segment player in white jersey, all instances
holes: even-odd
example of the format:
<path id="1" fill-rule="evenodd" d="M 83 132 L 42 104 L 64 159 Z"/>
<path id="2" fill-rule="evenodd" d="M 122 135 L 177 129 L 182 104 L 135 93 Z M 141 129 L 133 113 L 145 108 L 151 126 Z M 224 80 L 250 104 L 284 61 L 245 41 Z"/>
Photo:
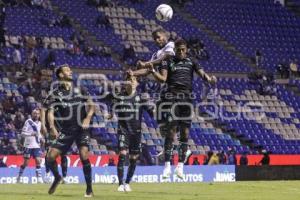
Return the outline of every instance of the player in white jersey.
<path id="1" fill-rule="evenodd" d="M 17 179 L 18 184 L 24 171 L 24 170 L 28 164 L 29 160 L 31 156 L 35 159 L 36 165 L 36 174 L 38 183 L 43 183 L 43 180 L 41 174 L 41 157 L 42 153 L 41 148 L 41 143 L 43 139 L 41 132 L 40 111 L 39 109 L 34 109 L 31 114 L 31 118 L 26 120 L 23 127 L 22 132 L 21 134 L 24 139 L 24 161 L 20 168 L 20 170 Z"/>
<path id="2" fill-rule="evenodd" d="M 133 72 L 137 74 L 134 74 L 139 76 L 142 75 L 146 75 L 150 74 L 149 70 L 146 68 L 148 68 L 152 65 L 156 66 L 160 64 L 162 60 L 166 59 L 168 56 L 172 56 L 175 55 L 174 48 L 174 43 L 173 41 L 169 41 L 169 38 L 167 32 L 163 29 L 158 29 L 154 31 L 153 30 L 152 36 L 154 41 L 160 49 L 154 53 L 149 61 L 139 61 L 137 62 L 137 66 L 143 69 Z"/>

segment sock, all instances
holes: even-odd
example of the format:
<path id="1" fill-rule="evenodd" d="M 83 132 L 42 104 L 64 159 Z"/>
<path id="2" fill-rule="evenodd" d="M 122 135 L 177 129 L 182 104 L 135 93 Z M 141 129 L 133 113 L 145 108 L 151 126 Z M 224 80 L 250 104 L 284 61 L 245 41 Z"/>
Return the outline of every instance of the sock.
<path id="1" fill-rule="evenodd" d="M 120 153 L 117 167 L 118 181 L 119 179 L 119 185 L 122 185 L 123 183 L 124 168 L 126 157 L 125 155 L 121 154 Z"/>
<path id="2" fill-rule="evenodd" d="M 173 152 L 173 139 L 166 137 L 165 139 L 164 148 L 165 162 L 170 162 Z"/>
<path id="3" fill-rule="evenodd" d="M 171 165 L 170 161 L 166 161 L 168 162 L 165 162 L 165 168 L 170 168 L 171 166 Z"/>
<path id="4" fill-rule="evenodd" d="M 183 162 L 179 162 L 177 166 L 177 167 L 182 168 L 183 168 L 184 164 Z"/>
<path id="5" fill-rule="evenodd" d="M 61 166 L 63 178 L 64 177 L 68 176 L 67 175 L 68 161 L 66 156 L 64 155 L 62 156 L 61 157 Z"/>
<path id="6" fill-rule="evenodd" d="M 48 160 L 47 163 L 48 161 L 49 168 L 53 174 L 55 178 L 55 179 L 59 179 L 61 177 L 58 171 L 57 163 L 56 160 L 50 160 L 52 161 Z"/>
<path id="7" fill-rule="evenodd" d="M 40 178 L 42 176 L 41 173 L 41 167 L 40 166 L 36 166 L 36 174 L 37 178 Z"/>
<path id="8" fill-rule="evenodd" d="M 181 140 L 179 150 L 179 162 L 183 162 L 182 163 L 185 161 L 187 149 L 188 149 L 188 144 L 186 140 L 186 142 L 182 142 Z"/>
<path id="9" fill-rule="evenodd" d="M 49 165 L 47 159 L 45 159 L 45 169 L 46 173 L 49 173 L 50 171 Z"/>
<path id="10" fill-rule="evenodd" d="M 21 177 L 24 171 L 25 167 L 26 166 L 22 165 L 21 164 L 19 173 L 18 177 Z"/>
<path id="11" fill-rule="evenodd" d="M 126 181 L 126 182 L 124 183 L 129 184 L 134 174 L 136 166 L 136 159 L 130 159 L 130 163 L 129 165 L 127 174 Z"/>
<path id="12" fill-rule="evenodd" d="M 86 183 L 87 187 L 87 192 L 91 192 L 92 190 L 92 174 L 91 165 L 89 159 L 85 160 L 82 160 L 83 170 Z"/>

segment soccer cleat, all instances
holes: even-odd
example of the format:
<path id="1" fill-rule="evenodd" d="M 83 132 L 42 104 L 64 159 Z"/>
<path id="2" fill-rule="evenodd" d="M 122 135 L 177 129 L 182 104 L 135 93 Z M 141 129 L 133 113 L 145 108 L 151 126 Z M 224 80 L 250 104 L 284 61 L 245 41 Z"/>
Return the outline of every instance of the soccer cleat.
<path id="1" fill-rule="evenodd" d="M 186 154 L 185 158 L 184 163 L 186 163 L 188 158 L 189 158 L 192 153 L 190 149 L 189 148 L 186 152 Z"/>
<path id="2" fill-rule="evenodd" d="M 64 184 L 68 184 L 69 183 L 67 178 L 65 177 L 63 177 L 61 183 Z"/>
<path id="3" fill-rule="evenodd" d="M 125 188 L 123 184 L 121 186 L 120 184 L 117 190 L 119 192 L 125 192 Z"/>
<path id="4" fill-rule="evenodd" d="M 129 184 L 125 184 L 124 187 L 124 191 L 127 192 L 131 192 L 132 190 Z"/>
<path id="5" fill-rule="evenodd" d="M 162 175 L 163 179 L 167 179 L 170 178 L 171 174 L 171 167 L 165 167 L 163 171 L 163 177 Z"/>
<path id="6" fill-rule="evenodd" d="M 182 165 L 178 165 L 175 170 L 174 172 L 178 178 L 183 179 L 184 177 L 183 170 L 183 166 Z"/>
<path id="7" fill-rule="evenodd" d="M 17 182 L 15 183 L 21 183 L 21 177 L 19 175 L 17 178 Z"/>
<path id="8" fill-rule="evenodd" d="M 49 172 L 45 174 L 44 181 L 46 183 L 50 183 L 51 181 L 51 176 L 50 172 Z"/>
<path id="9" fill-rule="evenodd" d="M 43 177 L 38 177 L 37 179 L 37 183 L 41 183 L 40 184 L 44 183 L 43 179 L 41 178 Z"/>
<path id="10" fill-rule="evenodd" d="M 84 196 L 86 198 L 92 198 L 94 195 L 92 190 L 87 190 Z"/>
<path id="11" fill-rule="evenodd" d="M 48 191 L 49 196 L 50 195 L 54 193 L 57 187 L 61 182 L 62 178 L 60 176 L 59 178 L 55 178 L 51 186 Z"/>

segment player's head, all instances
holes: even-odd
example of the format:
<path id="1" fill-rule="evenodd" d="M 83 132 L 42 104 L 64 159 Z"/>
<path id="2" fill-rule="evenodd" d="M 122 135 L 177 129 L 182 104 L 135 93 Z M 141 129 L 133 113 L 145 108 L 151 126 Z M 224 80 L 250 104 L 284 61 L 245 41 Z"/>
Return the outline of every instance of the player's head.
<path id="1" fill-rule="evenodd" d="M 36 121 L 40 119 L 40 109 L 37 109 L 37 108 L 33 110 L 31 116 L 32 120 Z"/>
<path id="2" fill-rule="evenodd" d="M 68 66 L 70 65 L 65 64 L 63 65 L 62 65 L 57 68 L 55 74 L 56 72 L 56 76 L 58 80 L 63 81 L 72 81 L 72 71 L 70 67 Z"/>
<path id="3" fill-rule="evenodd" d="M 152 35 L 153 39 L 158 46 L 161 47 L 165 46 L 167 44 L 169 37 L 168 39 L 168 34 L 164 29 L 160 28 L 152 32 Z"/>
<path id="4" fill-rule="evenodd" d="M 130 92 L 135 91 L 138 85 L 138 82 L 136 77 L 134 76 L 130 76 L 128 75 L 125 80 L 126 81 L 125 88 L 126 91 L 132 93 Z"/>
<path id="5" fill-rule="evenodd" d="M 175 54 L 177 58 L 182 59 L 186 58 L 187 57 L 187 53 L 188 49 L 187 46 L 187 42 L 183 39 L 179 39 L 175 41 Z"/>

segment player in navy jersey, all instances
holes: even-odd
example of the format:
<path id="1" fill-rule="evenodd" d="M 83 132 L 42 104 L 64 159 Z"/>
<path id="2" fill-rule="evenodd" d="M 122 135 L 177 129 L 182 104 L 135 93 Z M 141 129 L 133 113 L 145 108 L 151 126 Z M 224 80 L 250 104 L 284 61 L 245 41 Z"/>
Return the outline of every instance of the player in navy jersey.
<path id="1" fill-rule="evenodd" d="M 183 166 L 186 156 L 186 152 L 188 148 L 188 139 L 192 113 L 193 103 L 192 94 L 193 74 L 195 72 L 204 80 L 211 84 L 215 84 L 217 80 L 215 76 L 210 76 L 204 72 L 204 71 L 198 64 L 198 63 L 187 55 L 187 44 L 184 39 L 180 39 L 175 42 L 175 56 L 170 57 L 163 61 L 162 62 L 162 66 L 160 72 L 157 72 L 152 66 L 149 70 L 158 81 L 165 82 L 167 85 L 167 89 L 161 97 L 161 101 L 157 108 L 158 118 L 161 118 L 167 121 L 168 133 L 166 137 L 171 139 L 165 141 L 165 153 L 169 152 L 172 147 L 172 140 L 174 136 L 174 129 L 178 129 L 180 132 L 179 162 L 175 170 L 175 173 L 178 177 L 183 178 Z M 171 173 L 171 169 L 170 165 L 166 165 L 163 174 L 163 178 L 168 178 Z M 169 110 L 166 112 L 160 112 L 163 110 Z"/>
<path id="2" fill-rule="evenodd" d="M 49 151 L 51 146 L 55 140 L 58 136 L 59 135 L 51 135 L 49 130 L 50 130 L 49 124 L 47 119 L 46 118 L 46 117 L 48 113 L 49 102 L 50 99 L 48 95 L 44 101 L 43 100 L 43 105 L 41 109 L 41 132 L 43 135 L 45 139 L 45 145 L 46 155 Z M 68 183 L 67 176 L 68 164 L 68 160 L 66 156 L 62 154 L 60 157 L 61 157 L 61 168 L 62 174 L 63 180 L 62 178 L 62 183 Z M 51 179 L 50 173 L 50 169 L 46 158 L 45 160 L 45 168 L 46 174 L 45 172 L 44 182 L 46 183 L 50 183 Z M 50 94 L 49 94 L 50 96 L 52 95 Z"/>
<path id="3" fill-rule="evenodd" d="M 136 167 L 136 163 L 138 158 L 141 151 L 141 127 L 143 111 L 147 111 L 151 116 L 153 112 L 153 107 L 150 102 L 149 102 L 140 95 L 138 94 L 137 90 L 138 83 L 135 76 L 128 76 L 126 79 L 126 83 L 122 90 L 119 94 L 108 94 L 105 100 L 110 106 L 111 112 L 117 116 L 118 120 L 118 131 L 119 153 L 119 159 L 117 167 L 117 171 L 118 175 L 119 183 L 118 191 L 123 192 L 130 192 L 131 188 L 129 184 L 134 173 Z M 123 178 L 124 172 L 124 167 L 126 159 L 126 156 L 129 152 L 129 165 L 126 179 L 124 184 Z"/>
<path id="4" fill-rule="evenodd" d="M 52 93 L 49 97 L 49 104 L 47 116 L 51 135 L 57 135 L 58 137 L 53 143 L 47 155 L 47 160 L 49 167 L 55 178 L 48 192 L 49 194 L 53 194 L 61 180 L 62 179 L 58 172 L 56 159 L 59 155 L 64 154 L 69 150 L 74 141 L 76 142 L 79 152 L 87 187 L 86 190 L 85 197 L 93 197 L 91 164 L 88 158 L 90 138 L 89 127 L 92 116 L 93 116 L 95 107 L 86 89 L 73 86 L 72 79 L 72 71 L 68 65 L 62 65 L 56 71 L 56 75 L 60 84 Z"/>

